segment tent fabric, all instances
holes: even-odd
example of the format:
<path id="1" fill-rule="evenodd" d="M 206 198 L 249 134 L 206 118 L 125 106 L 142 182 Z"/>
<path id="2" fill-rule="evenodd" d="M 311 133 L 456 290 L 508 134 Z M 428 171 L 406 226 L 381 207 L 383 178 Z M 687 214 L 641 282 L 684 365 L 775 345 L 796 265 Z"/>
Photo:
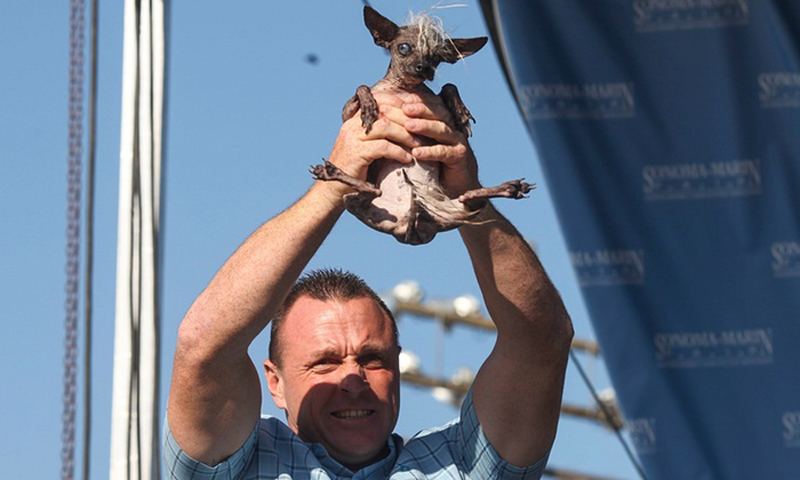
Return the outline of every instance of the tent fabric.
<path id="1" fill-rule="evenodd" d="M 574 268 L 626 420 L 626 428 L 650 479 L 707 479 L 796 478 L 800 469 L 800 240 L 800 3 L 792 0 L 482 0 L 484 13 L 521 114 L 538 151 L 564 232 Z"/>

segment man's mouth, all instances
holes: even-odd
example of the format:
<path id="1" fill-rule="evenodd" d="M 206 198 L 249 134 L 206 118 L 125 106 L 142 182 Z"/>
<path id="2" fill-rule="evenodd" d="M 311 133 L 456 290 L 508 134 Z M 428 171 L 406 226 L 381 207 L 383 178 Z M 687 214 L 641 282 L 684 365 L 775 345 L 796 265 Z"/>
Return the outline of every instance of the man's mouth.
<path id="1" fill-rule="evenodd" d="M 333 412 L 332 415 L 337 418 L 342 419 L 358 419 L 365 418 L 373 414 L 374 414 L 374 410 L 358 409 L 360 410 L 345 410 Z"/>

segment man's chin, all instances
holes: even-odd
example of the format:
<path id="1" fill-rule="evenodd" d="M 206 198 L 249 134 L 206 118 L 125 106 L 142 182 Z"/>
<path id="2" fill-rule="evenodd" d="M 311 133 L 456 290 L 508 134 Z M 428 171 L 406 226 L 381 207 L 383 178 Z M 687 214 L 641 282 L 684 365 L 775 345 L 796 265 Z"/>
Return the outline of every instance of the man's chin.
<path id="1" fill-rule="evenodd" d="M 388 454 L 388 440 L 391 433 L 381 432 L 374 429 L 357 430 L 341 429 L 327 439 L 324 446 L 328 452 L 333 458 L 354 471 L 380 460 Z"/>
<path id="2" fill-rule="evenodd" d="M 352 471 L 355 472 L 365 467 L 373 464 L 381 460 L 387 456 L 389 452 L 388 442 L 384 441 L 379 447 L 375 445 L 368 446 L 362 446 L 365 448 L 356 448 L 356 446 L 351 444 L 340 448 L 334 448 L 330 445 L 325 448 L 331 456 L 333 458 Z M 346 452 L 341 450 L 347 448 Z"/>

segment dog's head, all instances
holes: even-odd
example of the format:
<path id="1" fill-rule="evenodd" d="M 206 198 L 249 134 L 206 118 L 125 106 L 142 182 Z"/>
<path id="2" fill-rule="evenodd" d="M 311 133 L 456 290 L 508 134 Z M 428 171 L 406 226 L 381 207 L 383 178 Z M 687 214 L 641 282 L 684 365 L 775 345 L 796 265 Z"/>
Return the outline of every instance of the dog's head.
<path id="1" fill-rule="evenodd" d="M 465 38 L 458 39 L 449 37 L 435 18 L 423 14 L 413 17 L 409 25 L 400 27 L 367 5 L 364 9 L 365 23 L 372 35 L 376 44 L 388 49 L 391 55 L 390 74 L 402 79 L 406 85 L 417 85 L 427 80 L 433 80 L 436 68 L 442 62 L 453 63 L 478 51 L 487 43 L 487 37 Z"/>

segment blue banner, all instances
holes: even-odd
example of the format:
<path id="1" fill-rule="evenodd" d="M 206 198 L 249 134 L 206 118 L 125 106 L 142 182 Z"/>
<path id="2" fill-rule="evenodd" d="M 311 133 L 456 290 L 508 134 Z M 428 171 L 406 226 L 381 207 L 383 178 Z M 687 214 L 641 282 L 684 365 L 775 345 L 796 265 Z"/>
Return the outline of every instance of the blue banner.
<path id="1" fill-rule="evenodd" d="M 800 1 L 791 0 L 483 0 L 484 11 L 520 109 L 541 159 L 566 237 L 571 258 L 626 419 L 626 426 L 649 479 L 800 479 Z"/>

